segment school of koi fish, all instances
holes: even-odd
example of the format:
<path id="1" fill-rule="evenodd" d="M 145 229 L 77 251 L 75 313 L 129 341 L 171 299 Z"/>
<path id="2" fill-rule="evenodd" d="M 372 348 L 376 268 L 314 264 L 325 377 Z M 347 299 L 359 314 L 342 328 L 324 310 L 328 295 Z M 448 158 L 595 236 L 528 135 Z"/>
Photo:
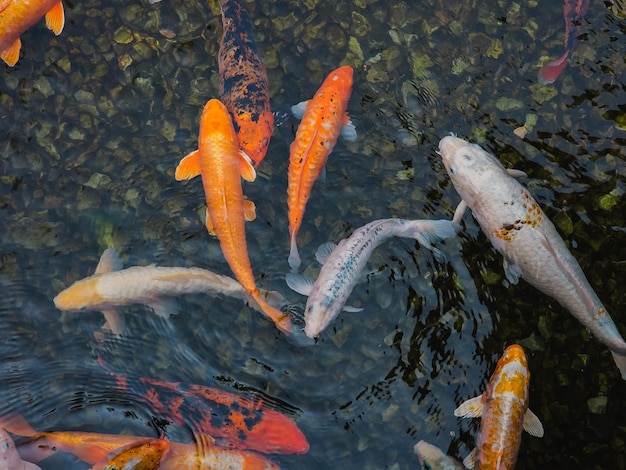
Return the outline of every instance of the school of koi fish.
<path id="1" fill-rule="evenodd" d="M 200 268 L 135 266 L 123 269 L 116 248 L 106 249 L 92 275 L 76 282 L 53 298 L 56 308 L 67 312 L 100 311 L 106 320 L 105 327 L 114 335 L 128 335 L 119 307 L 142 303 L 164 318 L 178 312 L 174 297 L 187 294 L 236 297 L 274 323 L 277 329 L 295 341 L 315 342 L 341 312 L 362 310 L 346 304 L 374 249 L 394 236 L 412 239 L 440 260 L 445 255 L 432 244 L 458 236 L 468 208 L 495 249 L 503 256 L 505 277 L 514 285 L 520 278 L 557 301 L 609 349 L 622 377 L 626 381 L 626 342 L 556 229 L 527 189 L 516 180 L 526 176 L 523 172 L 505 168 L 496 157 L 475 144 L 450 134 L 440 140 L 438 152 L 449 178 L 461 199 L 452 220 L 413 220 L 393 218 L 375 220 L 359 228 L 338 244 L 325 243 L 318 250 L 315 257 L 322 267 L 315 281 L 298 272 L 301 264 L 297 241 L 307 204 L 339 137 L 354 142 L 358 133 L 347 112 L 354 78 L 352 66 L 343 65 L 331 71 L 311 99 L 291 107 L 292 114 L 301 120 L 290 148 L 287 189 L 289 254 L 286 284 L 294 291 L 308 297 L 304 311 L 304 334 L 285 307 L 287 303 L 281 293 L 258 288 L 247 250 L 245 223 L 256 219 L 256 205 L 244 195 L 241 179 L 252 183 L 266 154 L 275 124 L 271 109 L 268 77 L 252 34 L 252 23 L 241 0 L 220 0 L 223 31 L 219 51 L 219 98 L 208 99 L 200 118 L 197 148 L 181 159 L 174 172 L 176 181 L 192 180 L 200 175 L 206 202 L 205 224 L 209 235 L 215 236 L 235 279 Z M 37 431 L 19 414 L 0 417 L 0 470 L 38 469 L 37 463 L 58 452 L 67 452 L 96 469 L 279 469 L 265 454 L 305 454 L 310 445 L 295 419 L 269 407 L 264 402 L 208 386 L 122 376 L 100 361 L 104 373 L 114 377 L 120 392 L 130 391 L 143 398 L 153 411 L 179 426 L 191 420 L 196 443 L 184 443 L 158 438 L 65 431 Z M 515 343 L 506 347 L 483 393 L 460 404 L 453 412 L 458 417 L 482 418 L 474 449 L 462 462 L 469 469 L 514 469 L 523 432 L 542 438 L 545 428 L 529 407 L 530 372 L 523 348 Z M 0 0 L 0 56 L 9 67 L 17 63 L 21 49 L 20 35 L 45 15 L 46 26 L 59 35 L 66 19 L 60 0 Z M 543 85 L 556 81 L 576 43 L 577 32 L 590 1 L 564 1 L 565 35 L 563 56 L 541 67 L 538 78 Z M 431 444 L 419 440 L 413 449 L 424 469 L 462 469 L 462 465 Z M 16 447 L 10 433 L 21 438 Z"/>

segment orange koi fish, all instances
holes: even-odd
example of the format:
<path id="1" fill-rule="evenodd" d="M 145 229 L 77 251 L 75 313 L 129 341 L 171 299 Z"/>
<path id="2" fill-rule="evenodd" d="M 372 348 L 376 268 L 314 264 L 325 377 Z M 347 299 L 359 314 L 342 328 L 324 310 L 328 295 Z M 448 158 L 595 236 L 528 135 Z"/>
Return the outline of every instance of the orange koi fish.
<path id="1" fill-rule="evenodd" d="M 201 175 L 207 204 L 206 217 L 206 227 L 211 235 L 217 235 L 224 255 L 236 278 L 243 287 L 258 304 L 264 314 L 273 320 L 278 328 L 285 333 L 291 332 L 290 317 L 267 303 L 257 288 L 247 252 L 244 222 L 256 218 L 254 202 L 244 199 L 240 177 L 250 181 L 255 180 L 255 171 L 251 163 L 240 151 L 236 133 L 226 107 L 218 99 L 212 99 L 206 104 L 201 117 L 198 149 L 183 158 L 176 169 L 175 176 L 177 180 L 187 180 Z"/>
<path id="2" fill-rule="evenodd" d="M 137 469 L 157 468 L 161 470 L 279 470 L 278 466 L 263 456 L 252 451 L 228 449 L 215 445 L 213 439 L 206 435 L 196 435 L 198 442 L 191 444 L 168 441 L 161 439 L 146 437 L 71 431 L 36 432 L 20 415 L 13 415 L 2 420 L 8 424 L 7 429 L 14 434 L 31 438 L 30 440 L 19 445 L 19 451 L 23 458 L 37 462 L 49 457 L 59 451 L 71 453 L 81 460 L 97 467 L 103 462 L 118 456 L 118 460 L 111 463 L 133 465 L 131 460 L 121 460 L 130 457 L 134 451 L 141 460 L 136 461 L 144 466 L 117 467 L 121 469 Z M 161 455 L 160 466 L 152 467 L 154 461 L 145 455 L 157 456 L 162 448 L 169 446 Z M 156 451 L 146 452 L 146 444 L 152 442 Z M 26 466 L 23 470 L 36 470 L 40 468 L 33 465 L 33 467 Z M 12 470 L 16 470 L 20 467 L 8 467 Z"/>
<path id="3" fill-rule="evenodd" d="M 156 412 L 160 413 L 179 425 L 191 423 L 197 432 L 210 435 L 217 439 L 219 445 L 240 449 L 250 449 L 265 453 L 300 454 L 308 452 L 309 446 L 307 439 L 292 419 L 277 411 L 270 409 L 259 399 L 253 400 L 215 388 L 201 385 L 165 382 L 147 378 L 132 380 L 121 375 L 109 372 L 116 377 L 118 386 L 122 390 L 130 389 L 136 395 L 144 398 Z"/>
<path id="4" fill-rule="evenodd" d="M 544 433 L 543 427 L 537 416 L 528 409 L 530 374 L 524 352 L 521 346 L 514 344 L 506 349 L 497 364 L 496 369 L 490 379 L 485 392 L 479 396 L 464 402 L 454 412 L 455 416 L 464 417 L 482 417 L 476 448 L 462 461 L 467 468 L 502 470 L 509 470 L 515 467 L 521 439 L 522 429 L 534 436 L 542 437 Z"/>
<path id="5" fill-rule="evenodd" d="M 551 84 L 556 80 L 566 65 L 568 56 L 574 48 L 578 31 L 583 18 L 588 9 L 590 0 L 564 0 L 563 7 L 563 14 L 565 22 L 564 53 L 560 58 L 549 62 L 542 67 L 538 73 L 538 81 L 542 84 Z"/>
<path id="6" fill-rule="evenodd" d="M 346 110 L 352 87 L 353 69 L 349 66 L 342 66 L 330 73 L 312 99 L 292 107 L 293 114 L 302 116 L 302 120 L 297 130 L 294 142 L 290 145 L 290 160 L 288 172 L 288 210 L 290 245 L 289 265 L 295 273 L 301 264 L 296 242 L 297 235 L 313 185 L 323 171 L 325 164 L 337 141 L 340 134 L 347 140 L 356 140 L 356 131 L 350 120 Z"/>
<path id="7" fill-rule="evenodd" d="M 220 98 L 233 117 L 240 148 L 254 161 L 254 166 L 258 167 L 265 156 L 274 127 L 274 117 L 270 108 L 268 79 L 266 69 L 259 55 L 257 46 L 252 35 L 252 23 L 247 12 L 239 0 L 219 0 L 222 13 L 223 34 L 219 51 Z"/>
<path id="8" fill-rule="evenodd" d="M 59 35 L 63 29 L 65 20 L 63 7 L 60 0 L 0 0 L 0 56 L 9 66 L 13 66 L 18 62 L 21 45 L 20 35 L 32 26 L 44 16 L 47 28 L 53 31 L 55 35 Z"/>
<path id="9" fill-rule="evenodd" d="M 116 449 L 107 456 L 104 461 L 98 463 L 90 468 L 90 470 L 157 470 L 161 468 L 161 463 L 170 448 L 170 442 L 165 439 L 158 439 L 154 438 L 141 441 Z"/>

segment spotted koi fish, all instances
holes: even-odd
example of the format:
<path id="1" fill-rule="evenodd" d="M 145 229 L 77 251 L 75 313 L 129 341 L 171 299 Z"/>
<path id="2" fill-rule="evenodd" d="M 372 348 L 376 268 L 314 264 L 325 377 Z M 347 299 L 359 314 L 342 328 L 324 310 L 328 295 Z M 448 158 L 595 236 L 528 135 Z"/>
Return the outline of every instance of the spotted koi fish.
<path id="1" fill-rule="evenodd" d="M 588 9 L 590 0 L 564 0 L 563 5 L 563 14 L 565 22 L 564 51 L 563 55 L 559 58 L 549 62 L 542 67 L 538 73 L 538 81 L 542 84 L 549 84 L 554 82 L 558 77 L 565 67 L 568 56 L 572 51 L 576 43 L 576 37 L 579 33 L 579 29 L 584 16 Z"/>
<path id="2" fill-rule="evenodd" d="M 506 349 L 500 359 L 484 393 L 461 404 L 454 412 L 457 417 L 482 417 L 476 448 L 462 461 L 467 468 L 481 470 L 511 470 L 515 467 L 523 429 L 537 437 L 542 437 L 544 433 L 543 427 L 539 419 L 528 407 L 530 374 L 524 352 L 521 346 L 514 344 Z"/>
<path id="3" fill-rule="evenodd" d="M 609 348 L 622 376 L 626 381 L 626 344 L 611 317 L 590 285 L 578 263 L 565 245 L 554 226 L 530 194 L 514 177 L 524 176 L 523 172 L 505 169 L 498 159 L 480 147 L 453 136 L 447 136 L 439 142 L 439 150 L 445 167 L 455 188 L 463 200 L 455 212 L 454 221 L 460 222 L 467 207 L 471 209 L 473 215 L 493 245 L 504 257 L 504 268 L 507 279 L 514 285 L 522 277 L 531 285 L 555 299 L 585 326 L 595 337 Z"/>
<path id="4" fill-rule="evenodd" d="M 0 0 L 0 56 L 8 66 L 13 66 L 18 62 L 21 46 L 20 35 L 36 23 L 45 15 L 46 27 L 53 31 L 55 35 L 59 35 L 63 30 L 65 19 L 63 6 L 60 0 Z"/>
<path id="5" fill-rule="evenodd" d="M 160 413 L 178 425 L 191 424 L 197 433 L 207 434 L 216 438 L 216 443 L 230 448 L 255 450 L 263 453 L 300 454 L 308 452 L 309 446 L 307 439 L 292 419 L 277 411 L 270 409 L 260 400 L 251 400 L 219 389 L 201 385 L 166 382 L 147 378 L 129 379 L 121 375 L 109 372 L 116 377 L 118 388 L 122 390 L 129 390 L 146 400 L 155 412 Z"/>
<path id="6" fill-rule="evenodd" d="M 252 34 L 252 23 L 248 14 L 240 0 L 220 0 L 222 14 L 223 34 L 219 51 L 220 99 L 225 105 L 233 118 L 240 148 L 252 159 L 256 168 L 265 157 L 274 126 L 274 116 L 270 109 L 269 88 L 266 69 L 260 57 L 257 46 Z"/>

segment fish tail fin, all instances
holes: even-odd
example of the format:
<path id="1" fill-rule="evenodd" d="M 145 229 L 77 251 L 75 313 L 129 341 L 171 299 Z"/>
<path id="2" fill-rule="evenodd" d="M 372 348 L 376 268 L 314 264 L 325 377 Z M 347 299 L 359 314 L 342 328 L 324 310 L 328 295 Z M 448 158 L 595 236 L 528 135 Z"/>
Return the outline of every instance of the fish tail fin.
<path id="1" fill-rule="evenodd" d="M 620 354 L 612 351 L 613 358 L 615 363 L 620 371 L 621 376 L 623 380 L 626 380 L 626 355 Z"/>
<path id="2" fill-rule="evenodd" d="M 290 242 L 290 253 L 288 259 L 288 263 L 290 267 L 292 272 L 297 272 L 301 264 L 301 259 L 298 251 L 296 239 L 297 235 L 297 231 L 293 231 L 291 235 Z"/>
<path id="3" fill-rule="evenodd" d="M 292 326 L 290 316 L 267 303 L 262 296 L 259 289 L 256 289 L 250 293 L 251 295 L 258 304 L 264 314 L 273 320 L 277 328 L 286 334 L 290 334 L 292 331 Z"/>
<path id="4" fill-rule="evenodd" d="M 422 220 L 416 225 L 411 236 L 417 240 L 420 244 L 422 246 L 431 250 L 436 258 L 440 261 L 445 260 L 445 255 L 439 250 L 432 246 L 432 243 L 456 236 L 459 229 L 458 224 L 450 220 L 436 220 L 432 221 Z"/>
<path id="5" fill-rule="evenodd" d="M 568 48 L 563 55 L 558 59 L 551 61 L 546 64 L 539 70 L 538 75 L 538 83 L 545 85 L 555 82 L 565 67 L 567 63 L 567 58 L 572 50 Z"/>
<path id="6" fill-rule="evenodd" d="M 0 418 L 0 427 L 15 435 L 29 437 L 35 437 L 38 433 L 26 420 L 26 419 L 17 413 L 13 413 Z"/>

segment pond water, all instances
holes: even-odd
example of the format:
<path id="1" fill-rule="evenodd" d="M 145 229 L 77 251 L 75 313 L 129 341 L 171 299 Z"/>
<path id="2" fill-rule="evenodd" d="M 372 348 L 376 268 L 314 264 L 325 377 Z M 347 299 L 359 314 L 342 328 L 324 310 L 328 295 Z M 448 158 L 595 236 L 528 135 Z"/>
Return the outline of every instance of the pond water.
<path id="1" fill-rule="evenodd" d="M 129 333 L 119 339 L 101 333 L 102 317 L 98 312 L 61 313 L 51 299 L 69 284 L 92 273 L 104 248 L 117 246 L 126 265 L 198 266 L 231 276 L 216 239 L 208 235 L 201 219 L 204 197 L 200 181 L 176 182 L 172 174 L 179 160 L 197 146 L 198 119 L 205 101 L 218 96 L 217 53 L 222 29 L 217 2 L 166 0 L 153 5 L 137 0 L 66 2 L 66 29 L 56 38 L 40 22 L 23 35 L 21 60 L 0 74 L 0 234 L 0 337 L 0 413 L 19 412 L 38 430 L 78 430 L 159 436 L 161 420 L 139 396 L 122 392 L 96 361 L 100 355 L 114 371 L 130 376 L 202 384 L 263 397 L 295 419 L 312 446 L 306 455 L 271 456 L 282 468 L 419 469 L 412 445 L 422 438 L 460 460 L 471 450 L 480 421 L 456 418 L 452 410 L 463 401 L 481 393 L 505 345 L 517 342 L 525 347 L 531 372 L 531 407 L 546 427 L 542 440 L 524 434 L 517 468 L 626 469 L 626 388 L 607 348 L 594 339 L 568 312 L 524 282 L 510 287 L 504 278 L 501 259 L 468 213 L 461 237 L 439 245 L 447 259 L 441 263 L 411 240 L 393 239 L 374 250 L 366 279 L 355 288 L 348 304 L 363 307 L 362 313 L 342 313 L 314 346 L 298 346 L 288 341 L 264 318 L 235 299 L 188 296 L 178 298 L 180 314 L 165 321 L 139 305 L 123 310 Z M 329 72 L 341 64 L 353 65 L 356 77 L 348 110 L 360 136 L 355 143 L 339 142 L 328 160 L 326 179 L 315 184 L 298 239 L 305 273 L 314 276 L 319 268 L 313 256 L 321 242 L 342 240 L 358 227 L 378 218 L 451 218 L 459 199 L 436 152 L 439 139 L 451 132 L 493 151 L 506 165 L 528 173 L 522 180 L 555 224 L 620 329 L 626 334 L 626 205 L 623 200 L 626 178 L 625 8 L 623 2 L 592 2 L 568 65 L 553 86 L 536 83 L 540 63 L 560 57 L 563 51 L 563 8 L 559 2 L 489 1 L 276 1 L 246 3 L 270 81 L 272 104 L 277 110 L 311 97 Z M 292 304 L 303 306 L 305 299 L 285 286 L 289 248 L 286 197 L 288 156 L 298 123 L 293 118 L 276 129 L 256 182 L 244 185 L 244 192 L 257 206 L 257 220 L 246 225 L 249 256 L 259 285 L 282 292 Z M 43 469 L 89 468 L 66 453 L 40 462 Z M 189 431 L 169 424 L 164 429 L 170 439 L 189 440 Z M 512 131 L 526 122 L 530 131 L 523 140 Z"/>

